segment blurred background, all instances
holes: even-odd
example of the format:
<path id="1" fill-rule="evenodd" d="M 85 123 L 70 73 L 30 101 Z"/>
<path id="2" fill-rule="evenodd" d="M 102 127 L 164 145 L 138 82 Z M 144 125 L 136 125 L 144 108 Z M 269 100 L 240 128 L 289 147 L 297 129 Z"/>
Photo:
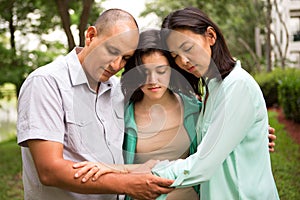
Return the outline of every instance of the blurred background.
<path id="1" fill-rule="evenodd" d="M 197 7 L 203 10 L 219 25 L 223 32 L 233 55 L 242 61 L 242 66 L 255 77 L 263 92 L 269 111 L 271 125 L 276 128 L 277 140 L 276 152 L 271 155 L 277 185 L 282 199 L 300 199 L 300 185 L 299 181 L 300 173 L 299 139 L 300 135 L 300 8 L 300 0 L 200 0 L 80 0 L 0 0 L 0 199 L 22 199 L 21 164 L 19 148 L 16 144 L 16 107 L 19 90 L 24 80 L 31 71 L 50 62 L 59 56 L 65 55 L 75 47 L 84 45 L 84 32 L 88 26 L 92 24 L 103 10 L 110 8 L 120 8 L 129 12 L 136 18 L 141 30 L 152 28 L 159 28 L 163 18 L 173 10 L 189 6 Z M 281 116 L 295 127 L 292 131 L 287 131 L 287 125 L 277 119 Z"/>

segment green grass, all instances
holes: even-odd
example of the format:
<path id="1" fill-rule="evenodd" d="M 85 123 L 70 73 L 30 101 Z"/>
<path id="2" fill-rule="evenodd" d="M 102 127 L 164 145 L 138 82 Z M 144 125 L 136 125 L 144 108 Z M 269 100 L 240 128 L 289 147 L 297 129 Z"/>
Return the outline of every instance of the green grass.
<path id="1" fill-rule="evenodd" d="M 273 112 L 269 112 L 270 123 L 276 130 L 277 139 L 276 142 L 275 153 L 271 153 L 272 168 L 279 194 L 281 200 L 293 200 L 300 199 L 300 155 L 299 144 L 296 144 L 284 129 L 284 126 L 278 122 L 276 117 L 277 113 L 272 111 Z"/>
<path id="2" fill-rule="evenodd" d="M 276 130 L 277 139 L 276 142 L 276 152 L 271 154 L 272 166 L 275 179 L 281 200 L 289 200 L 300 199 L 300 183 L 299 179 L 300 175 L 300 154 L 299 145 L 294 142 L 289 136 L 284 129 L 284 126 L 277 121 L 275 112 L 269 112 L 270 123 Z M 20 147 L 17 146 L 15 138 L 8 141 L 0 143 L 0 200 L 19 200 L 23 199 L 23 195 L 21 175 L 21 162 Z"/>
<path id="3" fill-rule="evenodd" d="M 16 143 L 16 139 L 15 138 L 8 141 L 0 143 L 0 195 L 0 199 L 5 200 L 19 200 L 24 199 L 23 196 L 23 190 L 21 172 L 22 165 L 21 164 L 21 158 L 20 147 L 18 147 Z"/>

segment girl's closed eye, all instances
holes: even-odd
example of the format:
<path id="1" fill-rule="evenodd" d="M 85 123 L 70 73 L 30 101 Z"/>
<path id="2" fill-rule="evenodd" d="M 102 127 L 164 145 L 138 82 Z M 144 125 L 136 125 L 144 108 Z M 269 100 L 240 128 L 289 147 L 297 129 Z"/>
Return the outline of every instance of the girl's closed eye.
<path id="1" fill-rule="evenodd" d="M 156 68 L 156 72 L 159 74 L 163 74 L 166 73 L 166 72 L 169 67 L 170 66 L 159 66 Z"/>

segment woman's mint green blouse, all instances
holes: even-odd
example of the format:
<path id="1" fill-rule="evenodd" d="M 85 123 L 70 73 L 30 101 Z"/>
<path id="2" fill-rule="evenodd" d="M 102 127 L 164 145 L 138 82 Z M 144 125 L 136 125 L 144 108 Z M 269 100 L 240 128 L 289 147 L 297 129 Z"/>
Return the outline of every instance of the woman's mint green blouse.
<path id="1" fill-rule="evenodd" d="M 261 91 L 258 85 L 255 81 L 246 71 L 242 69 L 239 60 L 232 72 L 222 81 L 218 81 L 213 78 L 208 84 L 209 96 L 206 104 L 202 108 L 196 128 L 197 132 L 198 144 L 197 152 L 185 159 L 176 160 L 171 162 L 163 161 L 155 166 L 152 172 L 162 177 L 176 180 L 172 186 L 181 187 L 186 187 L 201 183 L 200 194 L 200 199 L 205 200 L 209 199 L 216 200 L 259 199 L 268 200 L 279 199 L 274 179 L 272 175 L 270 157 L 268 147 L 268 117 L 265 102 Z M 205 106 L 205 113 L 203 108 Z"/>

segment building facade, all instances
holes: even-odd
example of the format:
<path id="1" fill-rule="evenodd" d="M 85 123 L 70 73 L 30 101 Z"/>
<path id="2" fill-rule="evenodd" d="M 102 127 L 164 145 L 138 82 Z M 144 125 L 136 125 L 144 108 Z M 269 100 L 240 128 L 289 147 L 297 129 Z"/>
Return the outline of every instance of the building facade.
<path id="1" fill-rule="evenodd" d="M 279 62 L 281 58 L 280 53 L 282 56 L 286 50 L 286 56 L 285 67 L 291 67 L 300 68 L 300 0 L 276 0 L 277 4 L 277 9 L 273 0 L 272 5 L 272 19 L 271 28 L 274 34 L 271 38 L 272 46 L 273 47 L 272 52 L 272 58 L 273 66 L 275 65 L 280 66 Z"/>

